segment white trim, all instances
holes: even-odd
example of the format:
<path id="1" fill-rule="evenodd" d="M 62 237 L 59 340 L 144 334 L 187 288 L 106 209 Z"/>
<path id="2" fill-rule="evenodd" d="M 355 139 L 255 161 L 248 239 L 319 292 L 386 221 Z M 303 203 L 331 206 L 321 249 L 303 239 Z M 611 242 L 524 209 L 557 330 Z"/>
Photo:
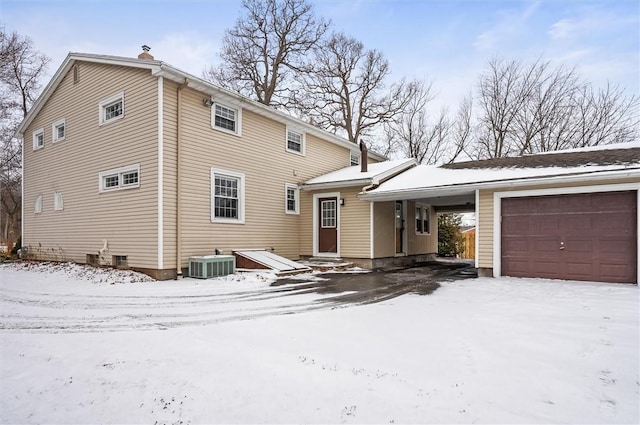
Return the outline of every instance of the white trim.
<path id="1" fill-rule="evenodd" d="M 374 211 L 374 202 L 370 202 L 370 234 L 370 258 L 374 260 L 374 220 L 375 216 Z"/>
<path id="2" fill-rule="evenodd" d="M 118 168 L 104 171 L 99 173 L 99 193 L 103 193 L 136 188 L 140 187 L 141 180 L 140 165 L 138 164 L 134 164 L 132 165 Z M 122 180 L 122 175 L 127 173 L 134 172 L 134 171 L 138 173 L 138 180 L 136 184 L 123 185 Z M 116 187 L 106 188 L 104 185 L 104 179 L 107 177 L 114 176 L 118 174 L 118 186 Z"/>
<path id="3" fill-rule="evenodd" d="M 42 128 L 35 130 L 32 134 L 33 150 L 35 151 L 43 148 L 45 143 L 44 136 L 44 128 Z M 39 135 L 42 135 L 42 144 L 40 145 L 37 144 L 37 139 Z"/>
<path id="4" fill-rule="evenodd" d="M 125 116 L 125 105 L 124 90 L 99 102 L 99 126 L 101 126 L 117 121 L 121 119 Z M 115 117 L 109 119 L 105 119 L 105 108 L 121 101 L 122 103 L 122 110 L 121 114 Z"/>
<path id="5" fill-rule="evenodd" d="M 306 137 L 305 133 L 292 126 L 287 125 L 285 132 L 285 151 L 298 155 L 302 156 L 306 156 Z M 296 151 L 289 148 L 289 139 L 288 137 L 290 132 L 300 135 L 300 152 Z"/>
<path id="6" fill-rule="evenodd" d="M 159 75 L 158 80 L 158 147 L 158 191 L 157 195 L 158 199 L 158 203 L 157 212 L 158 216 L 157 251 L 158 269 L 161 270 L 164 264 L 163 257 L 164 244 L 163 243 L 163 222 L 164 224 L 163 215 L 163 170 L 164 155 L 163 151 L 164 147 L 163 138 L 163 77 Z"/>
<path id="7" fill-rule="evenodd" d="M 63 118 L 52 124 L 52 140 L 55 144 L 55 142 L 59 142 L 65 140 L 67 131 L 66 126 L 65 119 Z M 64 136 L 60 138 L 57 137 L 57 130 L 61 125 L 64 129 Z"/>
<path id="8" fill-rule="evenodd" d="M 615 184 L 584 186 L 579 186 L 555 188 L 526 190 L 499 192 L 494 192 L 493 197 L 493 277 L 501 277 L 501 202 L 502 198 L 538 196 L 569 194 L 591 193 L 635 190 L 640 192 L 640 183 L 625 183 L 621 184 Z M 638 214 L 637 229 L 640 229 L 640 211 Z M 640 232 L 637 232 L 638 238 L 637 248 L 640 248 Z"/>
<path id="9" fill-rule="evenodd" d="M 284 201 L 285 205 L 285 213 L 292 215 L 299 215 L 300 211 L 300 193 L 298 185 L 290 183 L 285 183 L 285 192 L 284 190 L 285 197 Z M 295 207 L 294 211 L 288 210 L 288 189 L 295 189 Z"/>
<path id="10" fill-rule="evenodd" d="M 215 102 L 210 106 L 211 112 L 211 125 L 212 129 L 236 136 L 241 137 L 242 135 L 242 107 L 238 105 L 239 106 L 234 106 L 220 102 Z M 215 123 L 215 114 L 216 104 L 227 109 L 235 111 L 235 131 L 216 126 Z"/>
<path id="11" fill-rule="evenodd" d="M 480 213 L 479 215 L 480 194 L 480 190 L 475 190 L 475 222 L 476 220 L 475 226 L 476 230 L 475 235 L 475 268 L 477 269 L 479 266 L 479 229 L 480 231 L 479 221 Z"/>
<path id="12" fill-rule="evenodd" d="M 340 192 L 331 192 L 327 193 L 319 193 L 313 194 L 313 256 L 332 257 L 340 257 L 340 241 L 341 237 L 340 230 L 340 213 L 341 207 L 339 204 L 340 196 Z M 319 198 L 328 198 L 333 197 L 337 198 L 336 219 L 337 243 L 337 253 L 319 253 L 318 246 L 319 239 L 318 234 L 319 218 L 318 214 L 319 208 Z"/>
<path id="13" fill-rule="evenodd" d="M 216 223 L 239 224 L 245 224 L 245 218 L 245 174 L 221 169 L 213 168 L 212 166 L 211 170 L 210 193 L 211 222 Z M 236 178 L 239 180 L 238 189 L 239 193 L 238 200 L 238 219 L 222 218 L 215 217 L 215 197 L 214 193 L 215 185 L 215 175 L 218 174 L 227 177 Z"/>

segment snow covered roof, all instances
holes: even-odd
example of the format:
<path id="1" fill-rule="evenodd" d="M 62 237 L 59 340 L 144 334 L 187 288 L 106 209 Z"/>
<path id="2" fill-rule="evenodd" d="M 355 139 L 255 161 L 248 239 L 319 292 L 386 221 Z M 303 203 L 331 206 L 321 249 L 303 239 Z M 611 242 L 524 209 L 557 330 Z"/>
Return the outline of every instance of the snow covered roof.
<path id="1" fill-rule="evenodd" d="M 579 152 L 561 153 L 512 158 L 501 158 L 496 160 L 476 161 L 449 165 L 442 167 L 419 165 L 383 183 L 377 188 L 359 195 L 361 199 L 377 201 L 456 195 L 471 193 L 477 189 L 507 187 L 554 182 L 570 182 L 600 180 L 629 177 L 640 178 L 640 149 L 637 145 L 624 149 L 605 149 Z"/>
<path id="2" fill-rule="evenodd" d="M 459 169 L 514 168 L 566 167 L 572 167 L 590 165 L 640 164 L 640 143 L 631 143 L 594 147 L 599 149 L 580 149 L 550 152 L 542 154 L 497 158 L 475 161 L 468 161 L 443 165 L 442 168 Z"/>
<path id="3" fill-rule="evenodd" d="M 385 180 L 398 174 L 412 167 L 416 166 L 417 162 L 413 159 L 400 159 L 368 164 L 367 172 L 361 172 L 361 166 L 357 165 L 344 168 L 310 179 L 302 185 L 302 188 L 311 190 L 328 188 L 354 186 L 361 186 L 373 184 L 379 184 Z"/>

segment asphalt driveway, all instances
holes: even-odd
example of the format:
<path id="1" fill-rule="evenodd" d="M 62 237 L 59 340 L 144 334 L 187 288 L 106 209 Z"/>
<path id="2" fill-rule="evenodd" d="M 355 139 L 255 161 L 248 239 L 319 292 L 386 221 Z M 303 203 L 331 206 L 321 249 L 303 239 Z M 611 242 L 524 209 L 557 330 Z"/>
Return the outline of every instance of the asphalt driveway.
<path id="1" fill-rule="evenodd" d="M 321 273 L 322 280 L 302 278 L 284 278 L 274 282 L 272 286 L 288 285 L 280 291 L 284 293 L 290 291 L 298 294 L 302 292 L 324 294 L 337 294 L 325 300 L 341 304 L 367 304 L 379 302 L 394 298 L 407 293 L 414 293 L 427 296 L 440 287 L 440 282 L 478 277 L 474 265 L 468 262 L 435 261 L 437 262 L 420 263 L 413 266 L 361 273 Z"/>

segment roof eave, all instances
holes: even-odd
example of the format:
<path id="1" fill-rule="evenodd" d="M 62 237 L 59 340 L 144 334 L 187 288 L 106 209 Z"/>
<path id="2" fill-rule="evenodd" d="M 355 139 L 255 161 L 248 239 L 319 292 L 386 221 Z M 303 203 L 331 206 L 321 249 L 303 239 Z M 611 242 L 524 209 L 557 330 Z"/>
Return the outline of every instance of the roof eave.
<path id="1" fill-rule="evenodd" d="M 435 196 L 442 196 L 444 191 L 448 195 L 454 195 L 478 190 L 491 189 L 499 189 L 508 188 L 516 186 L 527 186 L 552 183 L 564 183 L 587 182 L 598 180 L 609 180 L 614 179 L 640 177 L 640 167 L 630 168 L 617 170 L 597 171 L 586 173 L 578 173 L 540 177 L 510 179 L 486 182 L 461 183 L 427 188 L 402 189 L 377 193 L 373 192 L 362 192 L 357 195 L 359 199 L 370 201 L 386 201 L 402 199 L 414 199 Z"/>
<path id="2" fill-rule="evenodd" d="M 307 184 L 307 183 L 300 185 L 301 189 L 310 191 L 313 190 L 317 190 L 330 189 L 359 186 L 362 187 L 369 185 L 373 183 L 373 178 L 364 178 L 362 179 L 358 179 L 341 181 L 333 182 L 313 183 Z"/>

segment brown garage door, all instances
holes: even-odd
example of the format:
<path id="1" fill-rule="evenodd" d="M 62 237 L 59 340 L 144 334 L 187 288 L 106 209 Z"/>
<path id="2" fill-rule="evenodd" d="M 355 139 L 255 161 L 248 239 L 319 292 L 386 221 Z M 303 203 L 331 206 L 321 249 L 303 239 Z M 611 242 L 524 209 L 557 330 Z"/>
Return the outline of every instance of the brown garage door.
<path id="1" fill-rule="evenodd" d="M 501 232 L 501 273 L 506 276 L 635 283 L 637 278 L 637 191 L 620 192 L 611 192 L 514 198 L 503 198 L 501 202 L 502 217 Z"/>

